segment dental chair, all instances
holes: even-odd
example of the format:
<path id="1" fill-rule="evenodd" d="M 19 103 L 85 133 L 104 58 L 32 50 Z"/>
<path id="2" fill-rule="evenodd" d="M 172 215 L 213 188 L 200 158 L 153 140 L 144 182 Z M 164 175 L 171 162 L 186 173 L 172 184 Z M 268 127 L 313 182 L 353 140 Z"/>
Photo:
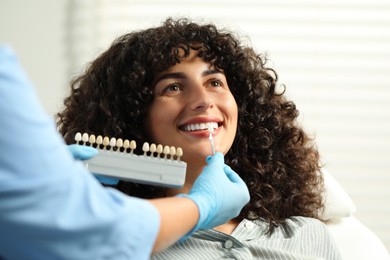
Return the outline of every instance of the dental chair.
<path id="1" fill-rule="evenodd" d="M 346 260 L 390 260 L 390 255 L 381 240 L 367 227 L 357 219 L 354 215 L 356 208 L 350 197 L 337 181 L 325 170 L 323 170 L 325 188 L 325 192 L 324 196 L 325 200 L 325 209 L 323 213 L 323 218 L 330 232 L 334 238 L 343 259 Z"/>

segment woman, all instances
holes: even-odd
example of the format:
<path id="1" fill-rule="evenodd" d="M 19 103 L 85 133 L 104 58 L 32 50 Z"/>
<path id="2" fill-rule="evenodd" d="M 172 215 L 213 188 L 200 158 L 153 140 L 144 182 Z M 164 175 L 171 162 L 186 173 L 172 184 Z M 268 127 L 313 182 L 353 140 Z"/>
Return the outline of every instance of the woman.
<path id="1" fill-rule="evenodd" d="M 323 206 L 321 194 L 323 188 L 318 151 L 314 143 L 297 123 L 298 111 L 293 103 L 285 98 L 283 89 L 277 90 L 277 75 L 275 71 L 266 67 L 265 58 L 255 53 L 252 48 L 242 45 L 230 32 L 217 30 L 214 25 L 200 25 L 184 19 L 176 20 L 168 19 L 162 26 L 124 35 L 116 40 L 113 45 L 90 65 L 86 72 L 73 82 L 71 95 L 65 100 L 65 110 L 58 114 L 59 129 L 69 144 L 77 131 L 133 139 L 140 143 L 145 141 L 182 147 L 188 167 L 186 183 L 182 190 L 166 189 L 124 182 L 118 182 L 116 188 L 130 195 L 149 198 L 178 194 L 188 190 L 205 165 L 204 158 L 211 154 L 208 126 L 214 127 L 213 136 L 216 150 L 224 154 L 226 163 L 245 181 L 250 191 L 251 199 L 237 218 L 212 230 L 196 233 L 182 244 L 178 244 L 154 257 L 158 259 L 170 259 L 234 257 L 273 258 L 284 257 L 288 259 L 322 257 L 328 259 L 338 259 L 339 255 L 323 224 L 318 220 Z M 250 225 L 250 230 L 243 230 Z"/>

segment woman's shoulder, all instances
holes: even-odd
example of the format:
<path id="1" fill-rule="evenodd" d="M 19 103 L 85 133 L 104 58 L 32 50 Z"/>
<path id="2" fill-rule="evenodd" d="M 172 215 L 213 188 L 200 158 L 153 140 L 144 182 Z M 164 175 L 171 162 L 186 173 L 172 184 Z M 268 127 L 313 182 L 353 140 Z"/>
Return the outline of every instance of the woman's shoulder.
<path id="1" fill-rule="evenodd" d="M 304 236 L 312 234 L 318 234 L 322 233 L 323 234 L 328 233 L 328 230 L 325 224 L 321 221 L 317 219 L 308 217 L 297 216 L 293 216 L 286 219 L 284 223 L 282 223 L 275 227 L 271 233 L 271 237 L 281 237 L 286 238 L 298 236 Z M 253 223 L 261 227 L 264 231 L 264 227 L 269 224 L 260 219 L 258 220 L 254 220 Z"/>

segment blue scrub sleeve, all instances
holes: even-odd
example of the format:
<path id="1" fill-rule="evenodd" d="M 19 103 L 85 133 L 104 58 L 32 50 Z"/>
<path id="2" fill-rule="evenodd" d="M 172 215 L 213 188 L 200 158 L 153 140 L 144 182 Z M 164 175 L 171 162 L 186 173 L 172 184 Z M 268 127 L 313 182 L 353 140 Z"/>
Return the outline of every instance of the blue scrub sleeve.
<path id="1" fill-rule="evenodd" d="M 82 163 L 74 160 L 57 131 L 53 119 L 47 115 L 39 103 L 33 88 L 21 68 L 11 48 L 6 46 L 0 46 L 0 231 L 0 258 L 12 259 L 148 259 L 159 229 L 159 215 L 156 209 L 148 202 L 140 199 L 129 197 L 116 190 L 102 187 L 99 183 L 84 167 Z"/>

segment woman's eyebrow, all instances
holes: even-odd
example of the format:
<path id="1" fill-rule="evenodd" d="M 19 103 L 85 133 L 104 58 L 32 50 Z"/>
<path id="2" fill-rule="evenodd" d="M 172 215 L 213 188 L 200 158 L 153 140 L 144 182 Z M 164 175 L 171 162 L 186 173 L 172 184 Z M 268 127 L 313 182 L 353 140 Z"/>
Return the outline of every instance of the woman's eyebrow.
<path id="1" fill-rule="evenodd" d="M 174 72 L 170 73 L 167 73 L 160 76 L 154 83 L 155 86 L 159 81 L 166 79 L 183 79 L 187 78 L 186 74 L 183 72 Z M 204 71 L 203 71 L 201 75 L 203 77 L 214 74 L 222 74 L 224 73 L 220 71 L 215 69 L 209 69 Z"/>
<path id="2" fill-rule="evenodd" d="M 223 72 L 215 69 L 207 69 L 209 70 L 204 70 L 206 71 L 202 72 L 202 76 L 204 76 L 202 77 L 214 74 L 223 74 Z"/>
<path id="3" fill-rule="evenodd" d="M 185 73 L 179 72 L 174 72 L 172 73 L 168 73 L 164 74 L 157 79 L 154 84 L 156 84 L 160 81 L 166 79 L 178 79 L 176 78 L 182 79 L 186 78 L 186 77 Z"/>

